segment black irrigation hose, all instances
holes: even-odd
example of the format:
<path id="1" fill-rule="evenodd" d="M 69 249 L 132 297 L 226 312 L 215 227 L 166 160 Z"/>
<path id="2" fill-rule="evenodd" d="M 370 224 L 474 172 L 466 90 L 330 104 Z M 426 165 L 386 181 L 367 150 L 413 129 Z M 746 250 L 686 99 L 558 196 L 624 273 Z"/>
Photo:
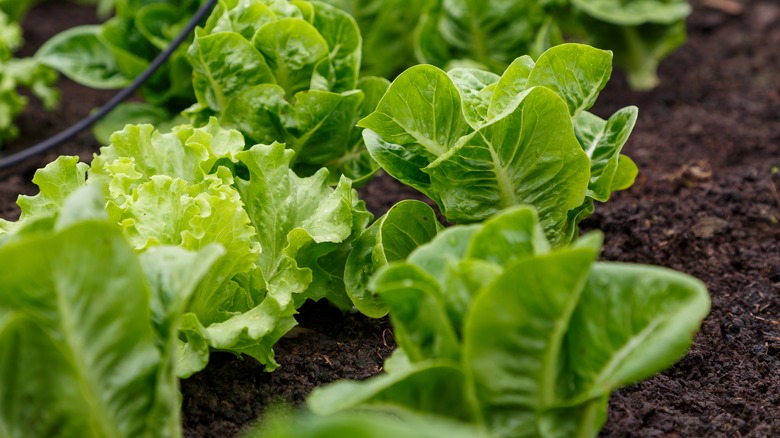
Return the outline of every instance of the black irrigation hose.
<path id="1" fill-rule="evenodd" d="M 204 4 L 195 14 L 182 32 L 173 40 L 168 48 L 157 56 L 145 71 L 140 75 L 127 87 L 121 90 L 96 112 L 57 134 L 33 146 L 6 157 L 0 158 L 0 169 L 10 167 L 44 152 L 71 139 L 83 130 L 88 128 L 113 110 L 117 106 L 133 94 L 158 68 L 164 64 L 173 53 L 188 37 L 194 29 L 213 8 L 218 0 L 207 0 Z"/>

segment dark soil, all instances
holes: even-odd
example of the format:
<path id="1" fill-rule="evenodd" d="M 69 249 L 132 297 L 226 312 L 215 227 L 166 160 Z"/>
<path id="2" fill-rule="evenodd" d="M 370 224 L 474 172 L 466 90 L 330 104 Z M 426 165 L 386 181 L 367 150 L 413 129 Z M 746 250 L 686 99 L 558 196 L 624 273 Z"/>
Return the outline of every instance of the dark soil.
<path id="1" fill-rule="evenodd" d="M 780 180 L 780 3 L 772 1 L 696 0 L 689 23 L 690 42 L 661 64 L 662 85 L 647 94 L 630 92 L 618 73 L 600 99 L 596 112 L 604 116 L 625 105 L 638 105 L 642 114 L 625 152 L 638 163 L 641 174 L 634 188 L 616 195 L 583 224 L 585 229 L 602 229 L 606 238 L 603 259 L 656 264 L 687 272 L 707 282 L 714 306 L 690 352 L 681 362 L 657 377 L 614 393 L 603 436 L 652 437 L 746 436 L 755 437 L 780 436 Z M 184 428 L 187 437 L 233 437 L 274 401 L 301 403 L 313 387 L 340 378 L 363 379 L 380 371 L 383 360 L 393 347 L 393 339 L 386 320 L 370 320 L 357 315 L 344 316 L 322 304 L 304 306 L 300 316 L 300 325 L 275 348 L 281 368 L 268 374 L 254 360 L 238 360 L 229 355 L 214 354 L 207 369 L 182 383 Z M 66 127 L 108 98 L 109 93 L 85 90 L 63 79 L 63 105 L 59 111 L 45 113 L 35 104 L 19 119 L 24 136 L 5 150 L 19 149 Z M 13 218 L 19 214 L 12 200 L 19 194 L 36 193 L 30 182 L 33 170 L 52 160 L 56 154 L 77 154 L 88 160 L 98 145 L 86 135 L 52 153 L 0 174 L 0 217 Z M 52 33 L 77 24 L 96 21 L 89 9 L 56 2 L 35 9 L 26 22 L 28 52 Z M 417 195 L 383 175 L 360 191 L 372 211 L 378 215 L 398 200 Z"/>

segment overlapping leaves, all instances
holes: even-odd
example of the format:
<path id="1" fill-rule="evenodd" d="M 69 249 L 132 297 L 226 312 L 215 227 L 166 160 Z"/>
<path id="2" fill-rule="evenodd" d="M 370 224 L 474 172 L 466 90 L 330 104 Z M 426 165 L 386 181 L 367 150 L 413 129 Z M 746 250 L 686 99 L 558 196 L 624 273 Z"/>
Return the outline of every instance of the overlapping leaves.
<path id="1" fill-rule="evenodd" d="M 272 347 L 294 324 L 295 309 L 307 299 L 327 299 L 343 308 L 351 307 L 341 279 L 351 241 L 358 236 L 371 218 L 346 178 L 342 178 L 334 189 L 328 185 L 328 172 L 324 169 L 307 178 L 300 178 L 288 167 L 293 153 L 281 144 L 257 145 L 245 151 L 242 136 L 236 131 L 222 129 L 213 121 L 201 129 L 184 124 L 166 135 L 147 125 L 131 125 L 112 136 L 112 143 L 102 149 L 90 168 L 73 158 L 62 157 L 37 174 L 35 180 L 42 192 L 34 197 L 21 197 L 22 215 L 19 222 L 0 222 L 0 230 L 13 234 L 58 211 L 66 195 L 81 186 L 95 184 L 105 187 L 105 209 L 111 221 L 119 224 L 136 251 L 144 252 L 161 245 L 170 245 L 195 251 L 211 244 L 220 244 L 228 253 L 213 265 L 189 300 L 182 324 L 184 341 L 180 346 L 178 370 L 180 375 L 189 375 L 205 366 L 210 348 L 252 355 L 272 370 L 276 365 Z M 90 178 L 85 182 L 84 176 L 88 169 Z"/>
<path id="2" fill-rule="evenodd" d="M 355 122 L 373 110 L 388 84 L 384 79 L 368 77 L 358 80 L 361 42 L 359 29 L 351 17 L 339 9 L 317 2 L 291 2 L 272 0 L 220 1 L 203 28 L 198 29 L 188 55 L 194 70 L 193 83 L 198 102 L 186 112 L 197 123 L 214 114 L 224 126 L 239 129 L 250 141 L 259 143 L 284 142 L 295 154 L 292 165 L 299 174 L 310 175 L 324 166 L 330 169 L 335 182 L 341 173 L 356 181 L 363 181 L 378 168 L 368 155 Z"/>
<path id="3" fill-rule="evenodd" d="M 592 105 L 611 74 L 611 53 L 576 44 L 566 44 L 549 49 L 535 63 L 527 56 L 516 59 L 501 76 L 480 70 L 456 69 L 446 73 L 432 66 L 412 67 L 396 79 L 373 113 L 360 122 L 371 155 L 389 174 L 424 193 L 436 202 L 449 220 L 462 223 L 480 221 L 512 205 L 531 204 L 538 210 L 545 230 L 555 245 L 570 241 L 576 234 L 576 224 L 593 210 L 593 201 L 606 201 L 612 191 L 629 187 L 637 173 L 632 161 L 619 154 L 635 123 L 637 112 L 635 107 L 624 108 L 606 121 L 586 111 Z"/>
<path id="4" fill-rule="evenodd" d="M 606 403 L 612 389 L 646 378 L 670 365 L 684 353 L 710 306 L 705 286 L 693 277 L 656 267 L 610 263 L 594 263 L 600 247 L 601 235 L 587 235 L 572 246 L 551 249 L 532 209 L 515 206 L 478 225 L 451 227 L 411 253 L 407 260 L 384 266 L 372 280 L 371 288 L 388 304 L 399 348 L 385 364 L 386 373 L 363 382 L 342 382 L 314 391 L 308 404 L 315 413 L 326 414 L 354 408 L 421 413 L 468 422 L 501 437 L 595 436 L 606 418 Z"/>
<path id="5" fill-rule="evenodd" d="M 158 246 L 138 255 L 128 243 L 117 226 L 108 220 L 102 206 L 104 199 L 98 187 L 87 187 L 74 192 L 51 217 L 44 217 L 0 244 L 0 276 L 3 280 L 0 300 L 0 435 L 10 437 L 136 437 L 141 436 L 178 437 L 181 433 L 178 387 L 174 373 L 178 321 L 194 288 L 225 251 L 215 245 L 208 245 L 194 253 L 179 248 Z"/>

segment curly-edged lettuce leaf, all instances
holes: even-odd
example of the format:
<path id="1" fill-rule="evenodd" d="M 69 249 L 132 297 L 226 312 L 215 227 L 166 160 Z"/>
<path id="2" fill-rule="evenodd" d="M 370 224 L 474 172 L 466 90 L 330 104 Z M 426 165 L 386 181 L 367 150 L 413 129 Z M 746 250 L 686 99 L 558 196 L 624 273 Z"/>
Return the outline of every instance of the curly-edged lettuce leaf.
<path id="1" fill-rule="evenodd" d="M 359 81 L 361 39 L 356 23 L 347 13 L 326 4 L 315 2 L 281 2 L 273 0 L 250 0 L 239 2 L 223 1 L 215 8 L 204 27 L 197 30 L 195 39 L 188 51 L 188 58 L 194 69 L 193 84 L 198 102 L 185 112 L 194 123 L 204 123 L 209 116 L 216 116 L 224 126 L 240 130 L 250 142 L 267 144 L 281 142 L 296 153 L 291 161 L 294 169 L 303 176 L 312 175 L 324 165 L 331 171 L 331 183 L 336 184 L 340 175 L 346 175 L 355 181 L 362 181 L 372 175 L 378 168 L 367 153 L 355 122 L 374 110 L 379 97 L 387 89 L 387 81 L 375 78 L 365 78 Z"/>
<path id="2" fill-rule="evenodd" d="M 119 229 L 105 219 L 100 190 L 83 188 L 65 200 L 54 226 L 21 235 L 0 247 L 2 287 L 0 291 L 0 398 L 0 434 L 10 437 L 94 437 L 181 436 L 177 381 L 174 374 L 176 329 L 187 299 L 210 266 L 223 252 L 213 245 L 193 254 L 176 248 L 161 248 L 138 256 L 127 243 Z M 97 205 L 98 211 L 89 211 L 89 205 Z"/>
<path id="3" fill-rule="evenodd" d="M 545 238 L 534 210 L 521 205 L 504 211 L 478 225 L 452 227 L 412 252 L 406 261 L 392 263 L 378 270 L 369 287 L 387 303 L 399 348 L 386 363 L 386 373 L 362 382 L 341 382 L 314 391 L 307 401 L 313 412 L 324 415 L 351 409 L 420 413 L 471 422 L 476 428 L 501 436 L 524 437 L 595 436 L 605 420 L 608 396 L 613 390 L 648 377 L 671 365 L 684 353 L 709 310 L 709 297 L 703 283 L 684 274 L 649 266 L 595 262 L 601 246 L 601 234 L 589 234 L 570 246 L 553 248 Z"/>
<path id="4" fill-rule="evenodd" d="M 329 187 L 326 169 L 306 178 L 299 177 L 288 167 L 293 153 L 281 144 L 257 145 L 245 151 L 243 138 L 237 131 L 221 129 L 214 119 L 201 129 L 184 124 L 165 134 L 148 125 L 131 125 L 111 136 L 111 141 L 94 159 L 85 183 L 86 166 L 73 157 L 64 157 L 37 173 L 35 180 L 42 190 L 37 196 L 20 198 L 22 218 L 16 223 L 3 222 L 0 227 L 10 235 L 43 225 L 60 210 L 66 195 L 81 186 L 100 186 L 106 199 L 102 205 L 111 222 L 118 224 L 135 251 L 145 253 L 165 245 L 193 251 L 216 244 L 227 253 L 210 267 L 186 304 L 178 347 L 177 374 L 186 377 L 206 365 L 210 348 L 251 355 L 271 369 L 275 368 L 273 345 L 294 326 L 296 309 L 306 300 L 327 299 L 344 310 L 352 308 L 343 283 L 344 268 L 351 245 L 372 218 L 348 180 L 343 177 L 335 188 Z"/>
<path id="5" fill-rule="evenodd" d="M 630 107 L 619 112 L 606 123 L 588 112 L 611 74 L 611 53 L 578 44 L 564 44 L 548 50 L 535 62 L 528 56 L 517 58 L 501 76 L 479 70 L 458 68 L 446 73 L 432 66 L 415 66 L 399 76 L 379 103 L 376 111 L 359 122 L 371 155 L 389 174 L 432 198 L 449 220 L 461 223 L 480 221 L 507 207 L 523 204 L 533 205 L 538 211 L 548 236 L 555 245 L 570 241 L 576 234 L 576 225 L 589 211 L 593 200 L 606 201 L 612 191 L 631 186 L 630 161 L 619 159 L 621 150 L 636 121 L 636 108 Z"/>

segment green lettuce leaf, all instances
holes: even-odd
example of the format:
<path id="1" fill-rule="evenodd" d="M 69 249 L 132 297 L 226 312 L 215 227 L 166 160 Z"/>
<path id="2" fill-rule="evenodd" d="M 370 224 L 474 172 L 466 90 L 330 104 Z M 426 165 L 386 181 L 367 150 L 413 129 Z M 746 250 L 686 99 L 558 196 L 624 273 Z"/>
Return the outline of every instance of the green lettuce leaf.
<path id="1" fill-rule="evenodd" d="M 601 248 L 601 234 L 587 234 L 572 245 L 553 248 L 545 238 L 535 210 L 520 205 L 506 210 L 480 224 L 452 227 L 412 252 L 406 261 L 394 262 L 378 270 L 369 287 L 387 304 L 399 348 L 386 362 L 385 373 L 362 382 L 340 382 L 314 391 L 307 401 L 312 411 L 323 416 L 350 409 L 423 413 L 468 422 L 481 430 L 498 436 L 531 437 L 595 436 L 605 420 L 610 391 L 649 377 L 671 365 L 685 353 L 709 308 L 709 297 L 703 283 L 684 274 L 649 266 L 594 262 Z"/>
<path id="2" fill-rule="evenodd" d="M 81 186 L 100 187 L 105 198 L 101 208 L 112 222 L 119 225 L 134 250 L 142 254 L 167 245 L 194 251 L 217 244 L 226 254 L 212 264 L 187 301 L 182 316 L 181 339 L 177 339 L 177 374 L 187 377 L 207 364 L 210 348 L 251 355 L 272 370 L 276 365 L 272 346 L 295 325 L 295 311 L 306 300 L 326 299 L 345 311 L 353 308 L 343 281 L 346 260 L 354 242 L 372 219 L 347 178 L 342 178 L 334 189 L 328 185 L 329 173 L 324 169 L 307 178 L 298 177 L 289 167 L 293 153 L 282 144 L 258 145 L 246 150 L 240 132 L 222 129 L 214 119 L 201 129 L 184 124 L 165 134 L 148 125 L 130 125 L 111 136 L 111 143 L 101 149 L 89 168 L 74 157 L 62 157 L 36 174 L 35 180 L 41 190 L 37 196 L 19 198 L 22 214 L 18 222 L 1 222 L 0 229 L 11 241 L 16 234 L 46 226 L 60 211 L 66 196 Z"/>
<path id="3" fill-rule="evenodd" d="M 607 201 L 612 191 L 629 187 L 635 176 L 630 160 L 620 160 L 620 153 L 635 123 L 637 111 L 632 107 L 621 110 L 606 122 L 585 111 L 593 105 L 611 74 L 611 53 L 578 44 L 564 44 L 546 51 L 535 63 L 527 56 L 519 58 L 500 76 L 485 71 L 458 68 L 446 73 L 432 66 L 415 66 L 399 76 L 379 103 L 376 111 L 359 122 L 371 155 L 389 174 L 420 191 L 435 201 L 449 221 L 464 223 L 484 220 L 502 209 L 521 204 L 533 205 L 538 211 L 545 231 L 555 246 L 571 241 L 577 234 L 576 224 L 591 212 L 594 200 Z"/>
<path id="4" fill-rule="evenodd" d="M 416 248 L 429 241 L 443 228 L 437 220 L 431 207 L 419 201 L 408 200 L 397 203 L 383 216 L 378 219 L 355 240 L 347 260 L 344 273 L 344 280 L 347 293 L 355 307 L 362 313 L 368 316 L 377 318 L 385 315 L 388 309 L 379 298 L 368 290 L 368 281 L 377 270 L 391 262 L 403 260 Z"/>
<path id="5" fill-rule="evenodd" d="M 356 181 L 364 181 L 378 169 L 365 149 L 356 121 L 371 112 L 387 87 L 387 82 L 377 78 L 358 79 L 361 43 L 359 31 L 354 20 L 345 12 L 323 3 L 296 2 L 290 3 L 271 0 L 252 0 L 241 2 L 221 2 L 212 13 L 204 27 L 197 30 L 195 39 L 188 51 L 188 58 L 194 69 L 193 83 L 197 102 L 185 112 L 195 124 L 204 123 L 209 116 L 216 116 L 224 126 L 240 130 L 250 142 L 268 144 L 281 141 L 295 153 L 291 164 L 301 176 L 311 176 L 324 166 L 330 170 L 332 184 L 337 184 L 339 175 L 346 175 Z"/>
<path id="6" fill-rule="evenodd" d="M 139 257 L 127 243 L 117 227 L 106 220 L 100 190 L 91 187 L 77 190 L 66 200 L 53 227 L 24 234 L 0 247 L 0 273 L 4 286 L 0 292 L 0 365 L 2 380 L 0 387 L 0 434 L 11 437 L 84 436 L 92 437 L 181 436 L 177 381 L 174 374 L 176 329 L 184 304 L 209 267 L 223 252 L 213 245 L 194 254 L 171 247 L 148 252 Z"/>

